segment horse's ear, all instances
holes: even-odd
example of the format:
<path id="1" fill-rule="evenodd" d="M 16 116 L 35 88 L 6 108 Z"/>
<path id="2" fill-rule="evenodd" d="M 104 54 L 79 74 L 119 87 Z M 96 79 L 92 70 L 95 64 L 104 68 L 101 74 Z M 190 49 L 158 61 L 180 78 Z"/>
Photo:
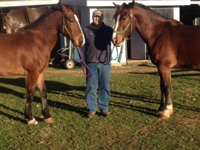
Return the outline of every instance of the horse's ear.
<path id="1" fill-rule="evenodd" d="M 135 1 L 133 0 L 132 3 L 129 3 L 129 8 L 133 8 L 133 7 L 135 3 Z"/>
<path id="2" fill-rule="evenodd" d="M 61 8 L 63 12 L 67 11 L 65 6 L 62 4 L 60 4 Z"/>
<path id="3" fill-rule="evenodd" d="M 120 5 L 114 3 L 113 1 L 113 3 L 116 8 Z"/>

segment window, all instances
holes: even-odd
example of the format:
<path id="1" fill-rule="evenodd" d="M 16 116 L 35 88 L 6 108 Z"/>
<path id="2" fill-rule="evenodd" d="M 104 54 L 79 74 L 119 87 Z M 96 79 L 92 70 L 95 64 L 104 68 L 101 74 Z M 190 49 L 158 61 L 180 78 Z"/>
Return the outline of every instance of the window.
<path id="1" fill-rule="evenodd" d="M 104 17 L 103 22 L 107 25 L 113 28 L 114 28 L 114 21 L 113 17 L 116 10 L 116 9 L 111 8 L 109 9 L 100 9 L 103 13 Z"/>

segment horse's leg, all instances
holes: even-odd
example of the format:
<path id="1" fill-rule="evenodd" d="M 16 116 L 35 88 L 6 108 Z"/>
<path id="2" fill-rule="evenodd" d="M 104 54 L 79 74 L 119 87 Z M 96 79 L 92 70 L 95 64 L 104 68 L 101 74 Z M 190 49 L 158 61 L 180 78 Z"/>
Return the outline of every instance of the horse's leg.
<path id="1" fill-rule="evenodd" d="M 26 101 L 25 112 L 25 116 L 28 120 L 28 124 L 37 124 L 37 122 L 33 116 L 32 117 L 31 104 L 33 100 L 35 88 L 37 80 L 39 75 L 36 73 L 32 73 L 28 72 L 27 74 L 26 85 Z"/>
<path id="2" fill-rule="evenodd" d="M 166 119 L 170 118 L 170 116 L 173 112 L 173 107 L 171 99 L 171 68 L 163 65 L 159 65 L 161 66 L 158 66 L 158 70 L 160 75 L 161 81 L 161 94 L 162 92 L 161 106 L 159 108 L 162 112 L 160 117 L 162 118 L 160 119 Z"/>
<path id="3" fill-rule="evenodd" d="M 51 117 L 50 115 L 48 106 L 47 101 L 47 92 L 44 79 L 44 72 L 40 74 L 38 79 L 37 84 L 40 94 L 42 102 L 42 113 L 44 116 L 44 122 L 47 123 L 54 123 L 54 121 Z"/>
<path id="4" fill-rule="evenodd" d="M 166 101 L 165 100 L 164 89 L 164 85 L 163 80 L 160 74 L 160 85 L 161 95 L 161 99 L 160 106 L 158 110 L 157 114 L 161 115 L 163 112 L 165 108 Z"/>

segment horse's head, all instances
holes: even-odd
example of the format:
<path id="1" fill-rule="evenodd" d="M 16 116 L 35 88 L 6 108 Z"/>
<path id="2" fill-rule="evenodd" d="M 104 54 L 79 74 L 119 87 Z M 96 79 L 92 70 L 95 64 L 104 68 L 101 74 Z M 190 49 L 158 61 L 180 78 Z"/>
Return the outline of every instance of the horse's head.
<path id="1" fill-rule="evenodd" d="M 135 27 L 135 23 L 133 14 L 132 13 L 132 9 L 135 3 L 134 0 L 133 1 L 133 2 L 128 4 L 128 5 L 125 3 L 124 2 L 121 6 L 114 3 L 114 4 L 117 9 L 114 15 L 115 22 L 115 26 L 113 34 L 113 39 L 112 37 L 113 44 L 117 46 L 121 46 L 125 38 L 127 38 L 131 33 Z"/>
<path id="2" fill-rule="evenodd" d="M 69 38 L 77 48 L 82 47 L 85 43 L 85 38 L 79 22 L 79 20 L 77 16 L 74 12 L 72 7 L 68 6 L 70 5 L 65 6 L 61 4 L 60 3 L 63 12 L 62 25 L 62 31 L 61 33 Z"/>

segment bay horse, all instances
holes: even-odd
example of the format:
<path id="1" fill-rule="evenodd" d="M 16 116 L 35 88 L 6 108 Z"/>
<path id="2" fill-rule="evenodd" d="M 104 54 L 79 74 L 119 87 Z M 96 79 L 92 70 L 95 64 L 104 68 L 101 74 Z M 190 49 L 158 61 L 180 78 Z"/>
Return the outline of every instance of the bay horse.
<path id="1" fill-rule="evenodd" d="M 77 15 L 75 15 L 75 10 L 69 5 L 66 6 L 59 3 L 50 9 L 49 9 L 37 20 L 31 24 L 25 27 L 20 29 L 16 32 L 11 34 L 0 34 L 0 65 L 1 63 L 0 71 L 0 75 L 4 76 L 13 75 L 26 75 L 26 95 L 25 116 L 28 121 L 27 124 L 37 124 L 36 119 L 32 116 L 31 104 L 33 100 L 35 88 L 38 87 L 40 93 L 42 104 L 42 113 L 44 116 L 44 123 L 54 123 L 54 120 L 51 118 L 47 102 L 47 93 L 44 78 L 44 72 L 48 65 L 50 54 L 57 40 L 60 33 L 72 40 L 72 41 L 77 48 L 83 46 L 85 40 Z"/>
<path id="2" fill-rule="evenodd" d="M 173 111 L 173 106 L 171 98 L 171 70 L 174 66 L 179 67 L 200 68 L 200 41 L 199 43 L 200 35 L 200 26 L 189 26 L 185 25 L 181 22 L 163 17 L 154 11 L 147 7 L 141 4 L 137 3 L 133 0 L 131 3 L 127 4 L 124 3 L 121 5 L 114 4 L 117 9 L 114 15 L 115 21 L 115 28 L 113 33 L 113 37 L 112 42 L 117 46 L 121 46 L 124 39 L 136 29 L 139 34 L 146 44 L 148 48 L 148 53 L 150 57 L 152 63 L 157 67 L 160 77 L 161 101 L 160 105 L 158 109 L 158 113 L 162 119 L 169 119 Z"/>

